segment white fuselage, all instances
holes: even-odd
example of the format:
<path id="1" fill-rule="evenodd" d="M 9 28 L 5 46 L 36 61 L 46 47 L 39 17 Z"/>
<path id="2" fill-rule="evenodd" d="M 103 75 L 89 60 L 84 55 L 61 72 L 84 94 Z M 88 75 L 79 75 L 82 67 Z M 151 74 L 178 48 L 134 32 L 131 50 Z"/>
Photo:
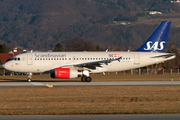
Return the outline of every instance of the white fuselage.
<path id="1" fill-rule="evenodd" d="M 96 69 L 92 69 L 90 73 L 110 72 L 121 71 L 137 68 L 163 62 L 167 60 L 169 60 L 175 58 L 175 55 L 168 58 L 162 57 L 155 57 L 158 56 L 167 55 L 168 53 L 145 52 L 123 52 L 116 51 L 112 52 L 37 52 L 18 54 L 20 55 L 15 56 L 16 60 L 12 60 L 8 62 L 4 65 L 7 70 L 18 72 L 28 72 L 39 73 L 49 71 L 56 68 L 63 67 L 70 67 L 79 64 L 88 63 L 105 60 L 112 59 L 116 59 L 121 57 L 120 61 L 116 60 L 106 64 L 102 63 L 100 67 L 96 66 Z M 81 68 L 76 67 L 77 70 Z M 85 69 L 87 68 L 82 68 Z"/>

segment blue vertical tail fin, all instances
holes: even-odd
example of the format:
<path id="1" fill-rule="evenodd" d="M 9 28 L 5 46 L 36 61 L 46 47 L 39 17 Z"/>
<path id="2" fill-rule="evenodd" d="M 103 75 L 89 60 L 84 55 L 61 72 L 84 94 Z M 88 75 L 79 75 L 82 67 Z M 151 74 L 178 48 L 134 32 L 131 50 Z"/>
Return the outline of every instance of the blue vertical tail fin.
<path id="1" fill-rule="evenodd" d="M 165 21 L 161 22 L 161 23 L 152 34 L 147 40 L 147 41 L 138 49 L 134 51 L 141 52 L 164 52 L 165 50 L 166 45 L 169 32 L 169 30 L 171 25 L 171 21 Z"/>

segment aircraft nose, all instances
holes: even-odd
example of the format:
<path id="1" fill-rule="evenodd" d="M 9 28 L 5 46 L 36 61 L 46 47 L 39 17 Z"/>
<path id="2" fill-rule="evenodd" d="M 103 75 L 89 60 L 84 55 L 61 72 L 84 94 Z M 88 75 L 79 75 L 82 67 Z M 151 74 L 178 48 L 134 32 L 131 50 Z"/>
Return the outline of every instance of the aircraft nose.
<path id="1" fill-rule="evenodd" d="M 6 70 L 10 70 L 10 66 L 9 62 L 7 62 L 3 65 Z"/>
<path id="2" fill-rule="evenodd" d="M 7 67 L 7 63 L 4 63 L 3 66 L 6 70 Z"/>

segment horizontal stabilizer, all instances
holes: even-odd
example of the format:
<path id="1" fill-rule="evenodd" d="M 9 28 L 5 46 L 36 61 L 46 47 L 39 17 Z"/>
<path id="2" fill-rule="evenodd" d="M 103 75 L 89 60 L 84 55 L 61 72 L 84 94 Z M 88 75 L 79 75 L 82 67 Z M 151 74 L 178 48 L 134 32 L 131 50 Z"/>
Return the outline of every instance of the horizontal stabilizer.
<path id="1" fill-rule="evenodd" d="M 175 53 L 168 53 L 170 54 L 156 56 L 150 58 L 158 58 L 162 57 L 165 58 L 169 58 L 176 55 Z"/>

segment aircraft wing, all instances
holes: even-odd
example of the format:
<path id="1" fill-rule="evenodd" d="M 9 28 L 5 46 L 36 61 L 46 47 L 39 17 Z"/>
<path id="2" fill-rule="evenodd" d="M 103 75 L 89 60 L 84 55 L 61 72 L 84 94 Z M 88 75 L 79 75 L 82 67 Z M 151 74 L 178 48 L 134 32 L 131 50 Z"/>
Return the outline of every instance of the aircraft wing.
<path id="1" fill-rule="evenodd" d="M 96 67 L 99 67 L 103 64 L 107 64 L 113 61 L 115 61 L 115 59 L 111 60 L 113 59 L 109 60 L 105 60 L 93 62 L 82 63 L 80 64 L 72 65 L 75 67 L 83 67 L 81 68 L 85 67 L 91 69 L 96 69 Z"/>

